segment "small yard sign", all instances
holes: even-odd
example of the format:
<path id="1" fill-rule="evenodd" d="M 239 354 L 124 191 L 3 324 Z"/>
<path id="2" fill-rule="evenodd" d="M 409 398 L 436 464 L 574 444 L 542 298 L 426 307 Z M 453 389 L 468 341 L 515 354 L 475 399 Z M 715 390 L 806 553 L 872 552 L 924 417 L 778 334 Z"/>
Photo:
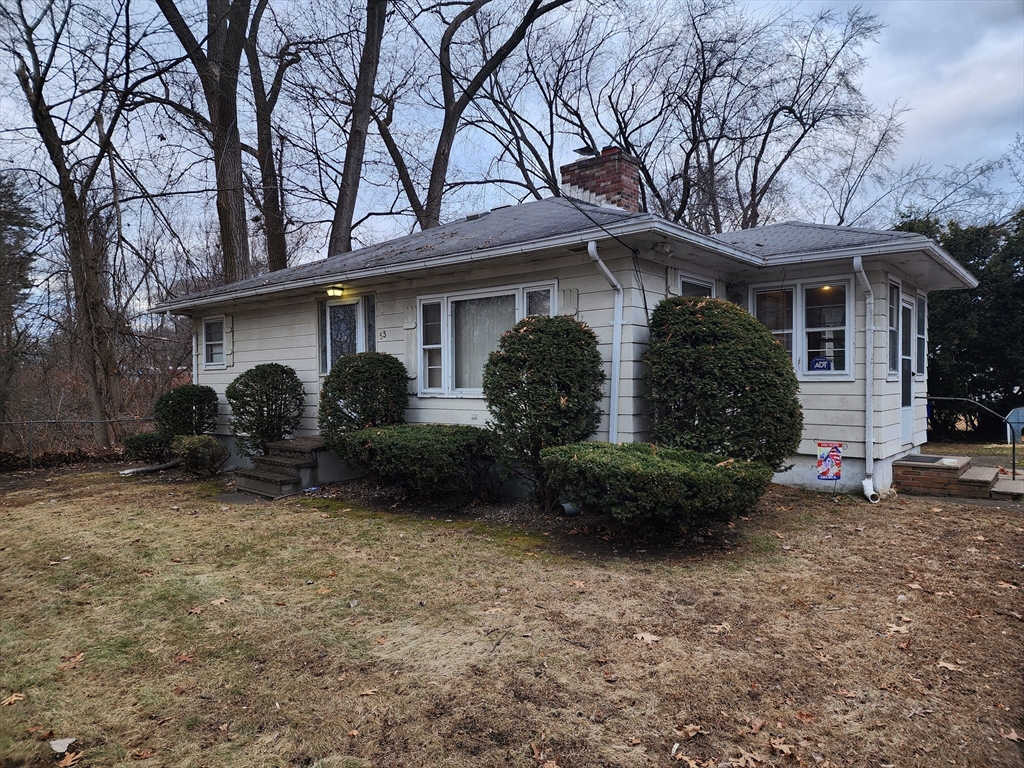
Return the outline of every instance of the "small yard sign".
<path id="1" fill-rule="evenodd" d="M 841 479 L 842 457 L 842 450 L 843 444 L 838 442 L 817 442 L 817 478 L 821 480 L 834 481 Z"/>

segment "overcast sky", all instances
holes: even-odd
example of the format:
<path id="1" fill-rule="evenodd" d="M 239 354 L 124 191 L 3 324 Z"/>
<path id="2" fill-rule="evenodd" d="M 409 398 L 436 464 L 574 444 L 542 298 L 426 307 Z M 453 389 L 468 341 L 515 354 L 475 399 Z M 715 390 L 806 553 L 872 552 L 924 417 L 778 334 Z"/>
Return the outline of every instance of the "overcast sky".
<path id="1" fill-rule="evenodd" d="M 866 49 L 871 64 L 864 76 L 865 94 L 880 108 L 897 100 L 913 110 L 905 116 L 906 130 L 899 157 L 904 164 L 922 160 L 940 165 L 961 164 L 979 158 L 996 158 L 1005 153 L 1016 135 L 1024 132 L 1024 0 L 809 0 L 793 4 L 808 11 L 820 6 L 845 10 L 857 5 L 876 14 L 886 26 L 878 43 Z M 776 3 L 751 0 L 751 5 L 770 6 Z"/>

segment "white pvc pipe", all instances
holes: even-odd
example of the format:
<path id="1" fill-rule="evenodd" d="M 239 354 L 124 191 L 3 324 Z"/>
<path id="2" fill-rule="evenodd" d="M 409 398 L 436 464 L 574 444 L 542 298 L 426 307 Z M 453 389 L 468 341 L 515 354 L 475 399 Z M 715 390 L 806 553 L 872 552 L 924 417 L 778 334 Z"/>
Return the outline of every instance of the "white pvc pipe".
<path id="1" fill-rule="evenodd" d="M 599 256 L 596 241 L 589 241 L 587 248 L 590 257 L 615 292 L 613 316 L 613 332 L 611 366 L 608 443 L 618 443 L 617 433 L 619 410 L 619 398 L 623 313 L 623 288 Z"/>
<path id="2" fill-rule="evenodd" d="M 853 259 L 853 268 L 865 293 L 865 428 L 864 433 L 865 455 L 865 479 L 862 485 L 864 496 L 872 503 L 878 503 L 880 498 L 874 486 L 874 356 L 876 327 L 875 322 L 875 300 L 871 286 L 863 267 L 862 258 L 856 255 Z"/>

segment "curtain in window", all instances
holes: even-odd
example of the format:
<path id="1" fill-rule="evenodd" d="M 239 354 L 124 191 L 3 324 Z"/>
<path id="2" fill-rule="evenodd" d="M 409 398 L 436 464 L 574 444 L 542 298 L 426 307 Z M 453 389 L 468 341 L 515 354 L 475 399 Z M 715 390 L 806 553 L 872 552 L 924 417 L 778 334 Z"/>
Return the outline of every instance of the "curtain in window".
<path id="1" fill-rule="evenodd" d="M 355 353 L 357 349 L 357 303 L 337 305 L 329 305 L 328 310 L 329 314 L 330 358 L 331 365 L 345 355 Z"/>
<path id="2" fill-rule="evenodd" d="M 490 352 L 496 349 L 501 334 L 516 323 L 516 300 L 514 295 L 509 295 L 452 301 L 454 340 L 454 385 L 456 389 L 471 388 L 477 389 L 482 388 L 483 367 Z"/>

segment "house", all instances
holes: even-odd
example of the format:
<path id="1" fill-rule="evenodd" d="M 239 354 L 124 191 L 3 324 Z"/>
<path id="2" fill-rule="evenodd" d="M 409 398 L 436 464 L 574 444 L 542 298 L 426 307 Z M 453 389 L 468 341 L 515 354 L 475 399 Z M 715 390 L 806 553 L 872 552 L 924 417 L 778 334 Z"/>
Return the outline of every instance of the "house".
<path id="1" fill-rule="evenodd" d="M 790 222 L 716 236 L 703 236 L 654 215 L 640 213 L 638 164 L 616 149 L 562 167 L 564 196 L 498 208 L 381 244 L 164 302 L 155 309 L 192 316 L 194 332 L 194 380 L 221 393 L 237 375 L 256 364 L 274 361 L 292 366 L 306 385 L 308 405 L 301 434 L 316 435 L 319 384 L 338 356 L 369 349 L 400 357 L 411 373 L 408 421 L 484 425 L 489 418 L 481 390 L 483 364 L 503 331 L 527 314 L 570 314 L 596 330 L 608 377 L 601 425 L 594 439 L 623 442 L 647 439 L 640 357 L 648 338 L 647 317 L 659 300 L 670 295 L 706 295 L 734 301 L 759 318 L 792 355 L 804 411 L 804 435 L 791 468 L 776 479 L 784 483 L 877 495 L 891 486 L 893 460 L 916 451 L 926 441 L 927 305 L 929 291 L 974 287 L 977 281 L 933 241 L 916 234 Z M 838 478 L 819 467 L 819 453 L 842 467 Z M 218 431 L 228 435 L 227 404 L 223 402 Z"/>

